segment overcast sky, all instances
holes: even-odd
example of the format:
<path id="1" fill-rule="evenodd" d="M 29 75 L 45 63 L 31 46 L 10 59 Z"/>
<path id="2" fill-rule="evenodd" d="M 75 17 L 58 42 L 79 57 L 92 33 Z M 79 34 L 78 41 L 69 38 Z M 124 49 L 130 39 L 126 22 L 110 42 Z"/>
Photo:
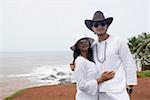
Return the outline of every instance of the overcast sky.
<path id="1" fill-rule="evenodd" d="M 104 13 L 105 17 L 112 17 L 114 18 L 113 22 L 109 28 L 108 33 L 117 36 L 122 37 L 126 39 L 130 37 L 135 36 L 143 32 L 150 32 L 150 7 L 149 9 L 150 4 L 149 0 L 1 0 L 0 21 L 0 51 L 3 51 L 7 52 L 12 51 L 69 51 L 69 48 L 73 42 L 76 34 L 80 34 L 85 33 L 90 35 L 94 34 L 89 30 L 88 30 L 84 24 L 84 19 L 92 19 L 93 15 L 95 11 L 100 10 Z"/>

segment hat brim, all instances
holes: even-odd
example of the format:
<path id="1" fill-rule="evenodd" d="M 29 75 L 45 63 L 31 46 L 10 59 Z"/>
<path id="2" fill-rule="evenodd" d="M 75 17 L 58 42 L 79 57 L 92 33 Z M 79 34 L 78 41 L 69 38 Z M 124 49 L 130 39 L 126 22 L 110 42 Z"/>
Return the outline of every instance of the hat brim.
<path id="1" fill-rule="evenodd" d="M 75 51 L 76 47 L 76 45 L 78 42 L 79 41 L 82 39 L 88 39 L 89 43 L 90 41 L 91 46 L 94 41 L 94 39 L 89 37 L 85 37 L 87 38 L 82 38 L 76 42 L 73 46 L 70 47 L 71 50 Z"/>
<path id="2" fill-rule="evenodd" d="M 93 22 L 96 22 L 93 20 L 85 20 L 85 24 L 89 30 L 90 29 L 92 32 L 93 30 L 91 29 Z M 113 20 L 113 17 L 111 17 L 101 20 L 95 20 L 98 21 L 106 21 L 106 22 L 108 26 L 109 27 Z"/>

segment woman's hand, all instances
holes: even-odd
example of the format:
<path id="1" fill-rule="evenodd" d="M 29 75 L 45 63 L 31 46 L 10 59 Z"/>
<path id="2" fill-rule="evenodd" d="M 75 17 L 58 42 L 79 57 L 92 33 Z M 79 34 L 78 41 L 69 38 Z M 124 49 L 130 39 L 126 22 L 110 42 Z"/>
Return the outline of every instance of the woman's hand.
<path id="1" fill-rule="evenodd" d="M 114 71 L 109 71 L 111 72 L 106 71 L 105 73 L 104 71 L 100 77 L 96 79 L 98 84 L 99 84 L 105 81 L 109 80 L 113 78 L 115 74 Z"/>

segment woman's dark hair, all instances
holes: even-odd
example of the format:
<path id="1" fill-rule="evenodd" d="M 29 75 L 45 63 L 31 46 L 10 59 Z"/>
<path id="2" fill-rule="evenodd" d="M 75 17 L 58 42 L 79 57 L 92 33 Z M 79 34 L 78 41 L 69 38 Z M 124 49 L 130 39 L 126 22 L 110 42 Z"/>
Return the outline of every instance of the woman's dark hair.
<path id="1" fill-rule="evenodd" d="M 75 59 L 81 54 L 80 49 L 78 47 L 78 41 L 75 45 L 75 49 L 73 53 L 73 59 L 74 57 L 73 61 L 73 65 L 75 63 Z M 91 47 L 90 49 L 91 45 L 89 41 L 89 47 L 88 54 L 88 58 L 86 58 L 90 61 L 94 62 L 93 57 L 93 51 Z M 82 39 L 81 38 L 81 40 L 82 40 Z"/>

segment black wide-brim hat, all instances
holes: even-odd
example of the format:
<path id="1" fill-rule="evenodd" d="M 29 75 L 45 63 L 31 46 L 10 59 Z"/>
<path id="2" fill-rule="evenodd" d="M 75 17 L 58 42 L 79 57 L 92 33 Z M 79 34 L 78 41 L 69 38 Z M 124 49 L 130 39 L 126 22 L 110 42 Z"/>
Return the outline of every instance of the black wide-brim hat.
<path id="1" fill-rule="evenodd" d="M 96 11 L 94 15 L 92 20 L 87 20 L 89 19 L 85 20 L 85 24 L 89 30 L 90 29 L 92 31 L 94 31 L 90 28 L 93 26 L 93 22 L 105 21 L 107 23 L 108 27 L 109 27 L 113 20 L 113 17 L 111 17 L 105 18 L 104 14 L 100 11 Z"/>

